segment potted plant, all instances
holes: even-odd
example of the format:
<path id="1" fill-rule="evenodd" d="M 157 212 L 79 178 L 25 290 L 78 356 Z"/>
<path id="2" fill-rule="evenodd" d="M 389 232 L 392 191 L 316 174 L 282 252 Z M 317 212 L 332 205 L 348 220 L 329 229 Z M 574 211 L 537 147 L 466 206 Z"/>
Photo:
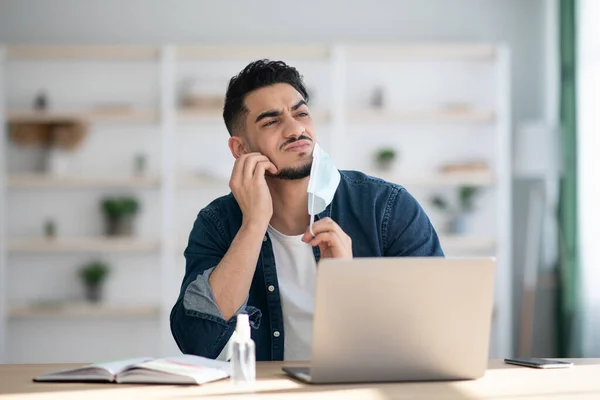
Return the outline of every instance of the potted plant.
<path id="1" fill-rule="evenodd" d="M 381 148 L 376 154 L 376 160 L 378 168 L 383 171 L 387 171 L 391 169 L 396 159 L 396 150 L 392 148 Z"/>
<path id="2" fill-rule="evenodd" d="M 56 235 L 56 224 L 54 220 L 52 219 L 47 219 L 44 224 L 44 234 L 46 238 L 50 239 L 55 237 Z"/>
<path id="3" fill-rule="evenodd" d="M 142 175 L 146 172 L 147 162 L 147 157 L 143 154 L 138 154 L 135 156 L 134 163 L 134 170 L 137 175 Z"/>
<path id="4" fill-rule="evenodd" d="M 105 198 L 102 203 L 102 208 L 105 216 L 106 226 L 106 234 L 110 236 L 128 236 L 133 234 L 133 218 L 137 213 L 139 209 L 139 202 L 133 197 L 124 196 L 124 197 Z"/>
<path id="5" fill-rule="evenodd" d="M 448 231 L 452 234 L 463 234 L 467 231 L 466 224 L 468 215 L 475 209 L 475 198 L 479 191 L 479 188 L 472 186 L 461 186 L 458 191 L 457 201 L 458 203 L 456 207 L 451 207 L 448 201 L 443 197 L 438 195 L 434 196 L 431 200 L 432 205 L 440 210 L 451 214 Z"/>
<path id="6" fill-rule="evenodd" d="M 102 290 L 103 284 L 109 272 L 109 267 L 105 262 L 99 261 L 92 261 L 83 266 L 79 271 L 79 274 L 85 286 L 85 296 L 88 301 L 96 303 L 102 299 Z"/>

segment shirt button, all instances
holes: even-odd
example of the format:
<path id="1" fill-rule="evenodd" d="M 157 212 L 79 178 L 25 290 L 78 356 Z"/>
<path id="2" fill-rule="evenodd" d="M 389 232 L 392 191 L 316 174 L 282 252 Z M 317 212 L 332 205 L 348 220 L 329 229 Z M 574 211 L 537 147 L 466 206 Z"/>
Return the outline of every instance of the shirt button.
<path id="1" fill-rule="evenodd" d="M 267 235 L 265 235 L 263 239 L 263 242 L 266 242 L 268 239 Z"/>
<path id="2" fill-rule="evenodd" d="M 270 292 L 274 292 L 275 288 L 273 285 L 269 285 L 268 287 L 268 291 Z"/>
<path id="3" fill-rule="evenodd" d="M 273 334 L 274 337 L 278 338 L 280 336 L 280 332 L 278 331 L 274 331 Z"/>

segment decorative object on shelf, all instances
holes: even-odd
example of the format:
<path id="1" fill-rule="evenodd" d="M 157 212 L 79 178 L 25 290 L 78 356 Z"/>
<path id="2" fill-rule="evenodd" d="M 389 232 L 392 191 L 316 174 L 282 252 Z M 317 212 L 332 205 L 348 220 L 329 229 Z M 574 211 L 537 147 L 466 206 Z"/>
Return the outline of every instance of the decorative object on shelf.
<path id="1" fill-rule="evenodd" d="M 44 91 L 40 91 L 36 97 L 35 97 L 33 106 L 34 110 L 39 111 L 46 111 L 48 108 L 48 99 L 47 95 Z"/>
<path id="2" fill-rule="evenodd" d="M 442 111 L 447 114 L 458 115 L 463 115 L 473 111 L 473 107 L 470 103 L 462 102 L 450 102 L 442 104 L 441 108 Z"/>
<path id="3" fill-rule="evenodd" d="M 125 197 L 105 198 L 102 202 L 102 207 L 105 217 L 105 222 L 106 234 L 109 236 L 131 236 L 133 233 L 133 219 L 139 208 L 139 202 L 133 197 L 123 196 Z"/>
<path id="4" fill-rule="evenodd" d="M 104 282 L 108 275 L 110 270 L 108 264 L 99 260 L 93 261 L 86 264 L 79 270 L 79 274 L 85 286 L 85 296 L 87 300 L 94 303 L 99 303 L 102 299 L 102 291 Z"/>
<path id="5" fill-rule="evenodd" d="M 19 122 L 10 124 L 10 138 L 16 143 L 21 146 L 40 146 L 43 151 L 38 165 L 36 169 L 40 172 L 55 174 L 61 174 L 66 173 L 70 166 L 71 154 L 83 141 L 87 133 L 87 124 L 82 120 L 74 118 L 67 118 L 63 121 L 43 122 Z"/>
<path id="6" fill-rule="evenodd" d="M 218 87 L 214 83 L 219 81 L 218 79 L 210 80 L 204 80 L 189 78 L 181 81 L 179 100 L 180 107 L 188 109 L 217 110 L 221 111 L 223 109 L 226 84 Z"/>
<path id="7" fill-rule="evenodd" d="M 485 161 L 471 161 L 469 162 L 462 162 L 450 163 L 443 165 L 440 169 L 441 172 L 445 174 L 460 173 L 485 173 L 490 172 L 489 164 Z"/>
<path id="8" fill-rule="evenodd" d="M 56 237 L 56 224 L 54 220 L 52 219 L 47 219 L 44 224 L 44 236 L 49 239 L 52 238 Z"/>
<path id="9" fill-rule="evenodd" d="M 474 201 L 476 196 L 479 192 L 479 188 L 472 186 L 461 186 L 458 190 L 458 203 L 456 207 L 452 207 L 447 199 L 439 195 L 434 196 L 431 200 L 432 205 L 442 211 L 449 213 L 451 217 L 447 230 L 449 234 L 462 235 L 467 232 L 467 216 L 473 211 L 475 207 Z"/>
<path id="10" fill-rule="evenodd" d="M 135 155 L 134 162 L 134 171 L 136 175 L 142 175 L 146 173 L 147 163 L 147 158 L 145 154 L 140 154 Z"/>
<path id="11" fill-rule="evenodd" d="M 379 109 L 383 109 L 385 105 L 385 91 L 383 86 L 381 85 L 377 85 L 373 90 L 371 97 L 370 104 L 372 108 Z"/>
<path id="12" fill-rule="evenodd" d="M 377 151 L 376 156 L 376 162 L 377 166 L 380 171 L 388 171 L 392 169 L 397 156 L 396 150 L 392 148 L 386 147 L 387 148 L 382 148 Z"/>

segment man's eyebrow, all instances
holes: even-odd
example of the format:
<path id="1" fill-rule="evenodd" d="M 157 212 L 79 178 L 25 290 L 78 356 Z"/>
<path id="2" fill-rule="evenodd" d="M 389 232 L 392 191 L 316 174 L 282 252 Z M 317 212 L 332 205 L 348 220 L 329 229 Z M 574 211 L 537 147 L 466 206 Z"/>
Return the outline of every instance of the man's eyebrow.
<path id="1" fill-rule="evenodd" d="M 292 107 L 291 110 L 294 111 L 301 107 L 303 105 L 307 105 L 306 101 L 304 100 L 300 100 L 297 104 Z"/>
<path id="2" fill-rule="evenodd" d="M 257 123 L 261 120 L 266 118 L 275 117 L 282 115 L 282 112 L 279 110 L 269 110 L 264 112 L 263 112 L 256 117 L 255 123 Z M 305 100 L 300 100 L 298 103 L 293 106 L 292 106 L 291 110 L 294 111 L 301 107 L 302 106 L 307 104 Z"/>
<path id="3" fill-rule="evenodd" d="M 261 120 L 267 118 L 280 116 L 283 113 L 279 110 L 268 110 L 270 111 L 266 111 L 258 115 L 255 121 L 255 123 L 257 123 Z"/>

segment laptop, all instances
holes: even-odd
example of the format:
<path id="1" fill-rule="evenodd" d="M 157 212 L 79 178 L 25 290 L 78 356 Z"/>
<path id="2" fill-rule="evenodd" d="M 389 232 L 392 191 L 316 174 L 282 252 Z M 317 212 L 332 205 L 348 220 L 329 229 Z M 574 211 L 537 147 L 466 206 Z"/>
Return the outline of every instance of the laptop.
<path id="1" fill-rule="evenodd" d="M 357 258 L 349 260 L 327 259 L 320 260 L 317 277 L 311 363 L 309 367 L 283 367 L 286 374 L 305 382 L 318 384 L 325 383 L 455 380 L 476 379 L 484 375 L 487 366 L 494 297 L 495 258 L 449 258 L 427 257 L 423 258 Z"/>

